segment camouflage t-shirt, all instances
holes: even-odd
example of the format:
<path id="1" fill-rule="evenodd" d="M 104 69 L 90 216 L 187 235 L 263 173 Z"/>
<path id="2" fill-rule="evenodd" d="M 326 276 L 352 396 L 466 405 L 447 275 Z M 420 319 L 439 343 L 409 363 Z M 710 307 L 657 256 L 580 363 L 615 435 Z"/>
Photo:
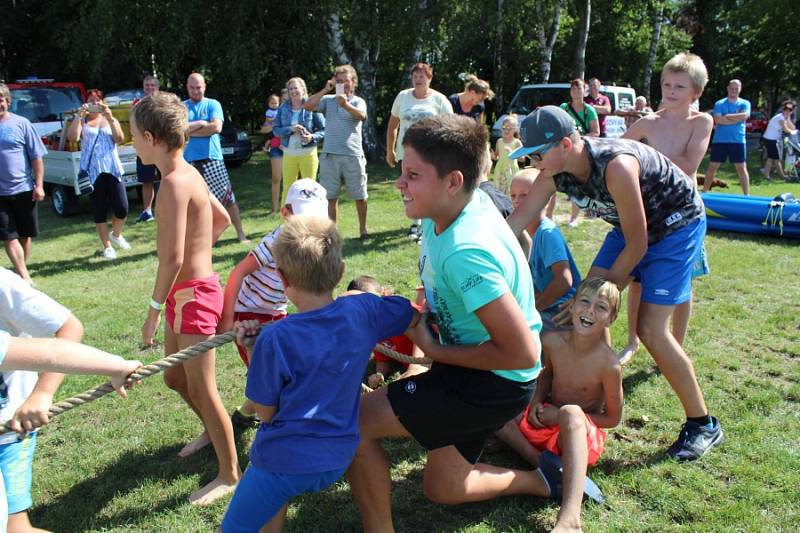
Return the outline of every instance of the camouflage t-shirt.
<path id="1" fill-rule="evenodd" d="M 704 211 L 702 200 L 693 180 L 661 153 L 648 146 L 631 140 L 584 137 L 584 141 L 591 166 L 591 173 L 585 183 L 581 183 L 573 174 L 561 173 L 553 176 L 557 190 L 565 193 L 590 216 L 596 216 L 617 227 L 621 227 L 616 204 L 607 187 L 605 173 L 608 163 L 619 155 L 630 155 L 638 160 L 640 167 L 639 182 L 647 224 L 648 244 L 655 243 L 703 215 Z"/>

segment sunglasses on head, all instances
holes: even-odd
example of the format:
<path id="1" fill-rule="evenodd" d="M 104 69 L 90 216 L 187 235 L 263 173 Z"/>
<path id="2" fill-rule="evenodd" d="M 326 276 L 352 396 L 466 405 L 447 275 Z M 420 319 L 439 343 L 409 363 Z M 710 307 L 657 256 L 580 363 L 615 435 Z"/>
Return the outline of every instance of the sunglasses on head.
<path id="1" fill-rule="evenodd" d="M 792 106 L 784 106 L 784 108 L 782 109 L 786 110 L 793 111 L 795 108 Z"/>

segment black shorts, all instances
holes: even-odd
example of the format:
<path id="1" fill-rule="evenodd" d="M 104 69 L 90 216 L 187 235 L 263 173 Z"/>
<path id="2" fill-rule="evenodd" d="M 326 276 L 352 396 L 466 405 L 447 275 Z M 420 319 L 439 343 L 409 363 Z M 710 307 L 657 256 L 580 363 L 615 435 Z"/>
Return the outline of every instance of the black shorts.
<path id="1" fill-rule="evenodd" d="M 768 159 L 776 160 L 780 160 L 780 155 L 778 147 L 778 141 L 764 138 L 763 141 L 765 146 Z"/>
<path id="2" fill-rule="evenodd" d="M 7 196 L 0 196 L 0 240 L 4 241 L 17 239 L 21 237 L 25 238 L 38 236 L 38 202 L 33 200 L 33 190 Z"/>
<path id="3" fill-rule="evenodd" d="M 491 372 L 471 369 L 434 362 L 430 371 L 394 382 L 389 385 L 387 395 L 393 411 L 405 428 L 425 449 L 432 450 L 453 444 L 468 462 L 475 464 L 481 455 L 487 439 L 507 422 L 521 413 L 530 402 L 535 386 L 535 380 L 528 382 L 517 382 L 503 378 Z"/>
<path id="4" fill-rule="evenodd" d="M 138 157 L 136 159 L 136 166 L 137 178 L 139 182 L 144 183 L 151 183 L 155 181 L 160 180 L 160 174 L 156 165 L 144 165 Z"/>

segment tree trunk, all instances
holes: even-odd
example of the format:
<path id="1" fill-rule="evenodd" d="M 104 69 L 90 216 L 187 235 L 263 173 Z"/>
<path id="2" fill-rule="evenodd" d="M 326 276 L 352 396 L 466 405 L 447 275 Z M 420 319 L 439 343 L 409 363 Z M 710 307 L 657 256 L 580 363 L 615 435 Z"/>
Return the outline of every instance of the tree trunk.
<path id="1" fill-rule="evenodd" d="M 503 93 L 504 89 L 503 76 L 504 78 L 502 49 L 503 39 L 503 18 L 505 0 L 497 0 L 497 19 L 495 40 L 494 61 L 494 82 L 495 100 L 494 109 L 499 116 L 505 106 Z"/>
<path id="2" fill-rule="evenodd" d="M 422 54 L 423 36 L 424 30 L 430 22 L 426 13 L 428 6 L 428 0 L 419 0 L 417 11 L 417 19 L 420 23 L 417 27 L 417 31 L 414 37 L 414 43 L 406 57 L 401 85 L 401 89 L 411 88 L 411 67 L 415 64 L 420 62 Z"/>
<path id="3" fill-rule="evenodd" d="M 552 52 L 556 42 L 560 25 L 560 18 L 563 0 L 558 0 L 555 6 L 555 10 L 549 31 L 549 36 L 545 29 L 544 17 L 542 0 L 536 0 L 535 5 L 535 10 L 538 22 L 536 25 L 539 44 L 540 56 L 540 81 L 543 83 L 548 83 L 551 69 Z"/>
<path id="4" fill-rule="evenodd" d="M 653 30 L 651 42 L 643 77 L 642 86 L 642 94 L 647 98 L 648 102 L 652 103 L 650 94 L 652 73 L 657 51 L 661 31 L 661 27 L 663 20 L 663 15 L 664 5 L 660 4 L 657 9 L 653 24 Z"/>
<path id="5" fill-rule="evenodd" d="M 591 13 L 591 0 L 582 0 L 578 2 L 579 17 L 578 32 L 579 30 L 578 41 L 575 56 L 575 77 L 582 79 L 585 77 L 585 55 L 590 25 Z"/>

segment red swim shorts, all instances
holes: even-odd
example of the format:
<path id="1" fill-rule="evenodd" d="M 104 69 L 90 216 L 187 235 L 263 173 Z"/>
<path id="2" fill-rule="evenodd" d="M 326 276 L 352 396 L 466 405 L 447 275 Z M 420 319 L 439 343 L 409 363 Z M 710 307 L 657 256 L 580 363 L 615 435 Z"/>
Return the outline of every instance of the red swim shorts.
<path id="1" fill-rule="evenodd" d="M 171 330 L 177 334 L 208 335 L 214 335 L 223 310 L 223 292 L 219 282 L 219 277 L 216 273 L 206 278 L 197 279 L 176 283 L 173 287 L 166 301 L 165 310 L 165 317 Z"/>
<path id="2" fill-rule="evenodd" d="M 253 320 L 257 320 L 262 324 L 276 321 L 285 318 L 287 314 L 273 315 L 261 313 L 245 312 L 234 312 L 234 321 Z M 249 366 L 249 357 L 246 349 L 237 342 L 236 344 L 240 357 L 246 366 Z"/>
<path id="3" fill-rule="evenodd" d="M 530 404 L 524 412 L 521 420 L 519 426 L 520 431 L 530 444 L 540 451 L 549 451 L 559 456 L 562 456 L 558 441 L 560 431 L 560 427 L 556 425 L 543 428 L 537 428 L 530 424 L 527 418 L 532 407 Z M 604 443 L 606 439 L 606 433 L 595 425 L 591 417 L 586 416 L 589 430 L 587 434 L 588 457 L 587 466 L 593 465 L 600 457 L 604 449 Z"/>

